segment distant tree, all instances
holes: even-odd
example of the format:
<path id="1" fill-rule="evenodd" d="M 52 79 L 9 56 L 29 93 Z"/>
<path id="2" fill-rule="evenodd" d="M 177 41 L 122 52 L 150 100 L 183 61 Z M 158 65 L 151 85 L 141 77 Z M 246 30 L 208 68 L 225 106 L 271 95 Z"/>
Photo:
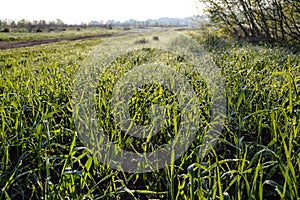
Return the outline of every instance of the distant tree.
<path id="1" fill-rule="evenodd" d="M 40 29 L 45 29 L 47 26 L 47 22 L 44 20 L 39 20 L 38 25 Z"/>
<path id="2" fill-rule="evenodd" d="M 28 32 L 32 32 L 33 30 L 33 29 L 37 26 L 28 21 L 25 25 Z"/>
<path id="3" fill-rule="evenodd" d="M 12 28 L 16 28 L 17 26 L 16 22 L 15 21 L 11 21 L 10 25 Z"/>
<path id="4" fill-rule="evenodd" d="M 112 29 L 113 23 L 114 25 L 114 20 L 108 20 L 105 25 L 106 28 L 108 29 Z"/>
<path id="5" fill-rule="evenodd" d="M 25 28 L 26 24 L 27 23 L 25 19 L 21 19 L 23 20 L 19 20 L 17 23 L 17 26 L 20 28 Z"/>
<path id="6" fill-rule="evenodd" d="M 64 25 L 64 22 L 60 19 L 56 19 L 55 24 L 58 25 Z"/>
<path id="7" fill-rule="evenodd" d="M 5 28 L 3 29 L 8 28 L 8 24 L 7 20 L 3 20 L 2 22 L 1 20 L 1 28 Z"/>

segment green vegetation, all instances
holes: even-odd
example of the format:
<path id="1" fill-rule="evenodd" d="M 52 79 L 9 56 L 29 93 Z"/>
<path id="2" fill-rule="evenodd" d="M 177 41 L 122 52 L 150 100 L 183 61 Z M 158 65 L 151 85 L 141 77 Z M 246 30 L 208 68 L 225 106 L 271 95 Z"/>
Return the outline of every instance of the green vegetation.
<path id="1" fill-rule="evenodd" d="M 85 36 L 89 36 L 105 34 L 114 34 L 120 31 L 116 30 L 111 30 L 103 28 L 84 28 L 80 29 L 74 28 L 66 28 L 62 30 L 57 29 L 59 30 L 48 31 L 46 30 L 42 32 L 28 32 L 22 31 L 19 29 L 14 29 L 9 31 L 11 32 L 0 32 L 0 41 L 7 42 L 19 42 L 24 41 L 41 40 L 46 39 L 63 38 L 67 38 Z"/>
<path id="2" fill-rule="evenodd" d="M 296 0 L 242 0 L 238 1 L 222 0 L 199 0 L 199 2 L 204 3 L 211 19 L 218 26 L 228 33 L 241 37 L 250 37 L 257 40 L 261 40 L 262 39 L 270 41 L 278 40 L 285 41 L 299 41 L 300 37 L 300 29 L 299 25 L 300 21 L 300 2 Z"/>
<path id="3" fill-rule="evenodd" d="M 197 155 L 202 141 L 202 134 L 209 120 L 210 105 L 208 91 L 202 79 L 196 74 L 189 78 L 199 98 L 202 116 L 198 134 L 188 151 L 171 165 L 158 171 L 142 174 L 130 174 L 112 169 L 100 163 L 81 142 L 76 135 L 71 103 L 73 88 L 73 81 L 78 70 L 89 51 L 102 41 L 101 39 L 55 43 L 47 45 L 0 51 L 0 160 L 0 199 L 56 199 L 60 198 L 79 199 L 212 199 L 294 199 L 300 198 L 300 135 L 300 57 L 289 49 L 266 44 L 254 45 L 211 34 L 196 32 L 187 32 L 191 36 L 211 53 L 224 78 L 228 104 L 227 119 L 217 146 L 201 161 Z M 106 95 L 108 99 L 99 99 L 99 122 L 114 141 L 132 150 L 145 150 L 142 142 L 114 131 L 109 108 L 105 107 L 109 100 L 113 84 L 129 69 L 152 60 L 160 61 L 175 68 L 186 63 L 182 58 L 169 53 L 151 49 L 130 52 L 116 60 L 107 70 L 100 82 L 98 91 Z M 167 104 L 166 97 L 171 95 L 170 102 L 176 101 L 170 92 L 154 85 L 142 87 L 140 93 L 135 93 L 130 102 L 133 111 L 137 110 L 137 124 L 147 120 L 148 108 L 138 109 L 140 103 L 156 100 L 162 105 Z M 154 148 L 168 141 L 174 132 L 177 115 L 170 122 L 170 129 L 163 130 L 165 134 L 148 141 L 146 148 Z"/>

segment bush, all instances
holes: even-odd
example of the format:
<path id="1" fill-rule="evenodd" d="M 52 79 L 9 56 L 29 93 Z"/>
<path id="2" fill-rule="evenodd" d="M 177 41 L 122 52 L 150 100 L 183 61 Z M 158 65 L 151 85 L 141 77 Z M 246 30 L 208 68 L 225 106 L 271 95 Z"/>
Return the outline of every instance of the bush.
<path id="1" fill-rule="evenodd" d="M 137 40 L 133 43 L 136 44 L 145 44 L 149 42 L 144 38 L 142 39 Z"/>
<path id="2" fill-rule="evenodd" d="M 0 31 L 2 32 L 6 32 L 6 33 L 10 32 L 10 29 L 8 28 L 4 28 L 4 29 Z"/>

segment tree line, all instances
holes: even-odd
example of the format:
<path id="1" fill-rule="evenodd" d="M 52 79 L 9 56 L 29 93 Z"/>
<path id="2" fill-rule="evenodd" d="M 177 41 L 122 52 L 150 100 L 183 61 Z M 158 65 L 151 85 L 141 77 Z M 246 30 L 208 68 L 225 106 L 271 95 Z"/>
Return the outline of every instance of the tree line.
<path id="1" fill-rule="evenodd" d="M 65 24 L 62 20 L 58 19 L 53 21 L 37 20 L 31 21 L 23 19 L 18 21 L 10 20 L 0 20 L 0 31 L 3 32 L 9 32 L 11 28 L 12 29 L 22 29 L 29 32 L 41 32 L 46 30 L 49 31 L 59 30 L 63 31 L 67 28 L 76 28 L 79 30 L 80 28 L 95 27 L 100 27 L 110 29 L 112 29 L 112 25 L 107 23 L 108 24 L 99 24 L 95 25 L 90 23 L 82 23 L 79 25 L 75 25 Z"/>
<path id="2" fill-rule="evenodd" d="M 18 21 L 10 20 L 0 20 L 0 29 L 4 29 L 9 30 L 9 28 L 19 28 L 27 30 L 29 32 L 40 30 L 48 28 L 49 29 L 57 29 L 62 27 L 65 25 L 62 20 L 58 19 L 54 21 L 50 21 L 48 22 L 44 20 L 38 20 L 30 21 L 23 19 Z"/>
<path id="3" fill-rule="evenodd" d="M 206 5 L 206 10 L 209 14 L 212 22 L 223 29 L 226 32 L 239 37 L 256 38 L 270 40 L 270 41 L 279 40 L 287 41 L 294 40 L 300 40 L 300 0 L 198 0 Z"/>
<path id="4" fill-rule="evenodd" d="M 92 20 L 88 23 L 83 22 L 79 25 L 65 24 L 62 20 L 58 19 L 53 21 L 37 20 L 31 21 L 23 19 L 18 21 L 11 20 L 5 19 L 7 20 L 0 20 L 0 32 L 8 32 L 12 29 L 21 29 L 30 32 L 38 32 L 46 30 L 50 31 L 55 30 L 64 30 L 69 27 L 81 28 L 94 27 L 99 27 L 108 29 L 112 29 L 113 26 L 122 27 L 122 25 L 125 29 L 131 27 L 139 27 L 137 28 L 153 26 L 160 27 L 178 27 L 195 26 L 195 24 L 190 17 L 182 18 L 165 18 L 154 19 L 149 19 L 145 21 L 138 21 L 133 19 L 123 22 L 111 20 L 104 22 L 103 20 L 99 21 Z"/>

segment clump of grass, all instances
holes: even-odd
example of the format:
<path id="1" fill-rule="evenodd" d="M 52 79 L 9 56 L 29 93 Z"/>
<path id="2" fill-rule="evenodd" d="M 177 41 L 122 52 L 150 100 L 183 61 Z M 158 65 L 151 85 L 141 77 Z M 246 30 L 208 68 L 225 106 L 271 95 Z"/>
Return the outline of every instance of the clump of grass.
<path id="1" fill-rule="evenodd" d="M 137 40 L 133 43 L 136 44 L 144 44 L 149 43 L 147 42 L 149 41 L 144 38 Z"/>

